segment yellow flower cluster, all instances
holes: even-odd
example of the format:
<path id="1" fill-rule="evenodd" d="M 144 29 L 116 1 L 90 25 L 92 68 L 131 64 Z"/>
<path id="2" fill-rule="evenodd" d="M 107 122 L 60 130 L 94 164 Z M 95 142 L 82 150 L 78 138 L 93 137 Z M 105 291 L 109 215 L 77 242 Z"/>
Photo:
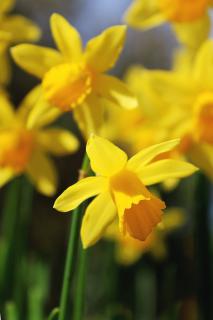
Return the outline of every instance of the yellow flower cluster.
<path id="1" fill-rule="evenodd" d="M 146 28 L 160 24 L 167 21 L 171 23 L 181 42 L 194 51 L 192 56 L 188 51 L 183 53 L 172 71 L 150 71 L 140 66 L 131 67 L 123 81 L 105 73 L 115 65 L 124 45 L 127 27 L 123 25 L 110 27 L 89 41 L 84 48 L 78 31 L 59 14 L 52 14 L 49 24 L 58 50 L 31 44 L 19 44 L 12 48 L 11 53 L 15 62 L 26 71 L 40 79 L 42 83 L 30 92 L 15 112 L 3 87 L 0 93 L 1 114 L 0 125 L 0 184 L 3 185 L 13 177 L 25 172 L 34 183 L 37 189 L 44 194 L 51 195 L 55 192 L 57 183 L 57 174 L 48 155 L 60 156 L 76 151 L 79 141 L 67 130 L 47 127 L 63 113 L 71 111 L 87 143 L 86 150 L 94 176 L 84 178 L 64 191 L 57 199 L 54 206 L 58 211 L 67 212 L 77 207 L 88 198 L 95 197 L 86 209 L 81 228 L 81 235 L 84 248 L 92 245 L 105 235 L 107 228 L 118 220 L 120 233 L 116 238 L 120 244 L 137 242 L 136 256 L 159 239 L 158 229 L 162 227 L 162 212 L 166 204 L 147 187 L 151 185 L 164 182 L 170 182 L 190 175 L 197 170 L 196 165 L 202 168 L 209 176 L 213 178 L 213 135 L 212 131 L 213 119 L 213 58 L 213 41 L 207 39 L 209 28 L 209 20 L 208 13 L 213 1 L 203 0 L 135 0 L 126 15 L 126 21 L 135 27 Z M 33 24 L 23 18 L 8 16 L 8 10 L 13 6 L 13 1 L 1 1 L 0 34 L 0 46 L 4 47 L 3 54 L 11 43 L 38 39 L 39 29 Z M 116 141 L 127 148 L 133 156 L 128 160 L 126 153 L 108 140 Z M 5 57 L 0 59 L 5 71 L 3 84 L 9 79 Z M 17 39 L 17 28 L 21 30 Z M 187 163 L 185 159 L 191 160 L 193 164 Z"/>

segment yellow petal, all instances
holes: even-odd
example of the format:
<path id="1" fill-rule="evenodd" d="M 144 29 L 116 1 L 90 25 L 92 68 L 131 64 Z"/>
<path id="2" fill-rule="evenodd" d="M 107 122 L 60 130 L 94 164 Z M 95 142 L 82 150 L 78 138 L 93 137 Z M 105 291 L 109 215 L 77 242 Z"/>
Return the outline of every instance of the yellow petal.
<path id="1" fill-rule="evenodd" d="M 58 182 L 58 179 L 56 169 L 53 163 L 49 157 L 42 152 L 38 150 L 36 150 L 33 154 L 29 163 L 27 167 L 26 171 L 30 179 L 35 186 L 36 189 L 43 194 L 47 196 L 52 196 L 55 194 Z"/>
<path id="2" fill-rule="evenodd" d="M 60 54 L 55 50 L 50 48 L 37 46 L 36 45 L 26 44 L 22 44 L 16 46 L 11 49 L 11 52 L 12 56 L 16 63 L 26 71 L 33 75 L 34 75 L 39 78 L 42 78 L 45 73 L 52 67 L 58 64 L 62 61 L 62 58 Z"/>
<path id="3" fill-rule="evenodd" d="M 13 9 L 13 8 L 15 4 L 15 0 L 1 0 L 0 3 L 0 13 L 5 13 Z"/>
<path id="4" fill-rule="evenodd" d="M 113 67 L 119 56 L 123 48 L 126 34 L 126 26 L 122 25 L 118 26 L 114 26 L 109 28 L 104 31 L 99 35 L 88 42 L 85 51 L 85 58 L 88 65 L 99 72 L 103 72 Z"/>
<path id="5" fill-rule="evenodd" d="M 190 149 L 189 153 L 189 157 L 193 162 L 196 165 L 202 170 L 203 170 L 208 177 L 213 181 L 213 149 L 212 145 L 205 144 L 199 145 L 200 144 L 196 144 Z"/>
<path id="6" fill-rule="evenodd" d="M 121 107 L 127 109 L 133 109 L 137 107 L 138 106 L 138 102 L 136 96 L 129 90 L 127 85 L 123 82 L 116 78 L 112 76 L 107 75 L 103 75 L 99 77 L 97 90 L 100 95 Z"/>
<path id="7" fill-rule="evenodd" d="M 194 68 L 194 76 L 196 80 L 202 83 L 203 79 L 205 79 L 205 84 L 211 87 L 212 87 L 213 79 L 213 58 L 212 60 L 213 52 L 213 42 L 212 40 L 208 40 L 203 43 L 203 44 L 198 52 L 196 56 Z"/>
<path id="8" fill-rule="evenodd" d="M 91 134 L 91 133 L 100 134 L 100 131 L 103 123 L 104 111 L 104 103 L 100 97 L 94 95 L 90 95 L 84 102 L 73 110 L 74 117 L 86 140 L 88 140 L 88 139 Z"/>
<path id="9" fill-rule="evenodd" d="M 74 152 L 78 149 L 79 145 L 79 143 L 77 139 L 72 133 L 67 130 L 54 128 L 52 128 L 48 129 L 42 130 L 38 132 L 38 142 L 41 148 L 45 151 L 49 153 L 57 156 L 61 156 L 69 154 Z"/>
<path id="10" fill-rule="evenodd" d="M 29 91 L 21 102 L 17 110 L 17 114 L 19 118 L 23 120 L 24 123 L 29 114 L 35 106 L 39 99 L 42 93 L 40 84 L 39 86 L 35 86 L 32 90 Z"/>
<path id="11" fill-rule="evenodd" d="M 82 53 L 82 47 L 81 38 L 77 30 L 71 25 L 69 23 L 64 17 L 56 13 L 51 16 L 51 29 L 57 46 L 59 50 L 65 58 L 71 62 L 78 60 Z"/>
<path id="12" fill-rule="evenodd" d="M 13 43 L 25 41 L 36 41 L 40 38 L 41 32 L 38 26 L 30 20 L 20 15 L 14 15 L 10 16 L 7 16 L 2 18 L 1 23 L 1 30 L 3 30 L 11 34 L 11 40 Z"/>
<path id="13" fill-rule="evenodd" d="M 141 169 L 138 173 L 142 181 L 145 185 L 150 185 L 162 182 L 170 178 L 181 178 L 186 177 L 192 174 L 198 170 L 195 166 L 187 162 L 170 159 L 165 159 L 167 160 L 162 160 L 154 162 L 142 168 Z"/>
<path id="14" fill-rule="evenodd" d="M 145 29 L 157 26 L 165 22 L 165 18 L 161 13 L 158 8 L 158 1 L 156 0 L 135 0 L 132 4 L 128 9 L 125 15 L 125 21 L 131 26 L 137 28 Z"/>
<path id="15" fill-rule="evenodd" d="M 186 23 L 181 23 L 173 24 L 173 27 L 176 34 L 180 42 L 190 48 L 190 49 L 197 50 L 202 43 L 206 38 L 207 40 L 210 30 L 210 19 L 208 15 L 206 15 L 200 19 L 195 20 L 197 21 Z"/>
<path id="16" fill-rule="evenodd" d="M 15 175 L 15 174 L 12 168 L 7 167 L 5 168 L 0 168 L 0 187 L 1 187 L 10 181 Z"/>
<path id="17" fill-rule="evenodd" d="M 100 193 L 104 190 L 106 189 L 106 179 L 102 177 L 88 177 L 79 181 L 65 190 L 56 200 L 54 204 L 54 208 L 59 211 L 62 212 L 67 212 L 72 210 L 79 206 L 83 201 Z"/>
<path id="18" fill-rule="evenodd" d="M 176 147 L 180 142 L 180 139 L 175 139 L 173 140 L 168 141 L 158 144 L 156 144 L 150 147 L 146 148 L 139 152 L 131 158 L 128 162 L 128 168 L 129 168 L 135 171 L 139 171 L 146 165 L 150 162 L 157 156 L 161 154 L 169 151 Z"/>
<path id="19" fill-rule="evenodd" d="M 110 176 L 123 169 L 127 161 L 127 157 L 126 153 L 106 139 L 99 137 L 93 134 L 89 139 L 87 143 L 86 151 L 90 160 L 92 170 L 96 173 L 105 176 Z"/>
<path id="20" fill-rule="evenodd" d="M 1 69 L 0 76 L 0 84 L 6 85 L 10 82 L 11 78 L 11 68 L 9 59 L 8 55 L 8 51 L 7 53 L 5 49 L 2 53 L 0 48 L 0 71 Z"/>
<path id="21" fill-rule="evenodd" d="M 15 117 L 15 113 L 12 105 L 6 93 L 2 90 L 0 90 L 0 127 L 2 127 L 10 125 L 12 121 L 13 121 Z"/>
<path id="22" fill-rule="evenodd" d="M 81 235 L 83 247 L 86 248 L 96 243 L 104 234 L 106 229 L 112 222 L 116 217 L 116 209 L 112 200 L 111 196 L 109 192 L 105 192 L 97 196 L 89 205 L 86 210 L 86 212 L 83 218 L 81 229 Z"/>
<path id="23" fill-rule="evenodd" d="M 30 128 L 39 128 L 49 124 L 56 120 L 62 113 L 62 112 L 59 108 L 52 106 L 46 101 L 43 98 L 43 96 L 40 96 L 29 115 L 27 119 L 27 127 Z"/>

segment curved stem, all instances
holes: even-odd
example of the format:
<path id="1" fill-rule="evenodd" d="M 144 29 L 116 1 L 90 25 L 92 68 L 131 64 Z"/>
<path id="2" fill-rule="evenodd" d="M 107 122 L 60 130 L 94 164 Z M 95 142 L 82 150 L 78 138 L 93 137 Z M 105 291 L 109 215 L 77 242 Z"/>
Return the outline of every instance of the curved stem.
<path id="1" fill-rule="evenodd" d="M 81 218 L 82 206 L 81 204 L 80 206 L 73 211 L 71 216 L 72 218 L 70 229 L 68 244 L 67 253 L 64 272 L 62 288 L 60 300 L 59 313 L 59 320 L 65 320 L 66 318 L 68 307 L 69 302 L 70 290 L 71 285 L 74 266 L 74 254 L 77 242 L 78 242 L 79 230 L 79 223 Z M 83 178 L 88 172 L 90 167 L 89 166 L 89 160 L 86 154 L 85 154 L 81 170 L 80 169 L 79 179 Z"/>

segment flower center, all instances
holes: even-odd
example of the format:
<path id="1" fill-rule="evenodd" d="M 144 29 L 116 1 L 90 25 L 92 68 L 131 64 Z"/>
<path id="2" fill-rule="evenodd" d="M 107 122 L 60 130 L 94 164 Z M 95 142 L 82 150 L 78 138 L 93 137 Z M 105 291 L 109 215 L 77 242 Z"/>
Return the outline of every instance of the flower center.
<path id="1" fill-rule="evenodd" d="M 67 63 L 56 66 L 50 69 L 45 75 L 43 80 L 42 85 L 44 92 L 45 98 L 52 104 L 58 107 L 64 111 L 68 111 L 72 108 L 74 108 L 78 105 L 81 104 L 90 93 L 92 89 L 92 73 L 84 66 L 76 64 Z"/>
<path id="2" fill-rule="evenodd" d="M 22 172 L 25 168 L 31 156 L 33 149 L 34 141 L 33 137 L 32 132 L 28 131 L 24 129 L 18 129 L 14 130 L 4 130 L 0 131 L 0 143 L 1 147 L 0 152 L 0 167 L 11 167 L 17 172 Z"/>
<path id="3" fill-rule="evenodd" d="M 208 92 L 200 95 L 197 100 L 195 104 L 195 114 L 194 127 L 195 127 L 194 131 L 194 135 L 196 140 L 203 141 L 208 143 L 213 144 L 213 93 L 208 93 Z"/>
<path id="4" fill-rule="evenodd" d="M 209 0 L 158 0 L 159 2 L 159 7 L 161 11 L 166 17 L 169 20 L 173 22 L 188 22 L 193 21 L 200 18 L 204 15 L 207 8 L 209 4 Z"/>

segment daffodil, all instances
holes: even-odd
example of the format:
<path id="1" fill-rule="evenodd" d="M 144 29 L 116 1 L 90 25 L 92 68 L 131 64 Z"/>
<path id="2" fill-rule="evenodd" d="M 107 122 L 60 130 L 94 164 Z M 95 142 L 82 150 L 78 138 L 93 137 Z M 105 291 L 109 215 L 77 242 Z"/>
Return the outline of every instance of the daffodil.
<path id="1" fill-rule="evenodd" d="M 116 142 L 120 145 L 125 146 L 131 156 L 143 148 L 171 139 L 166 125 L 168 114 L 165 114 L 165 105 L 157 95 L 155 97 L 149 78 L 152 78 L 149 72 L 141 66 L 131 66 L 127 71 L 124 77 L 124 80 L 128 86 L 138 99 L 139 107 L 132 110 L 123 110 L 119 108 L 107 108 L 107 115 L 103 132 L 104 136 Z M 127 126 L 129 130 L 126 130 Z"/>
<path id="2" fill-rule="evenodd" d="M 15 14 L 11 15 L 9 13 L 13 8 L 15 4 L 15 0 L 1 0 L 0 3 L 0 71 L 1 69 L 0 76 L 0 84 L 7 84 L 10 79 L 10 65 L 8 55 L 8 47 L 14 44 L 25 41 L 35 41 L 39 39 L 40 35 L 40 30 L 38 26 L 30 20 L 20 15 Z"/>
<path id="3" fill-rule="evenodd" d="M 81 229 L 81 235 L 84 248 L 92 245 L 101 238 L 104 233 L 107 226 L 118 216 L 119 220 L 119 227 L 122 234 L 126 234 L 133 238 L 144 241 L 156 225 L 161 221 L 162 211 L 165 207 L 165 203 L 149 191 L 147 186 L 161 182 L 169 178 L 179 178 L 187 176 L 191 174 L 197 170 L 194 166 L 188 163 L 180 161 L 168 159 L 152 162 L 155 157 L 160 154 L 169 151 L 179 143 L 178 139 L 152 146 L 141 151 L 128 160 L 126 153 L 106 139 L 93 135 L 88 140 L 86 151 L 89 158 L 92 170 L 96 173 L 96 176 L 88 177 L 81 180 L 66 190 L 59 196 L 54 205 L 58 211 L 65 212 L 72 210 L 77 207 L 86 199 L 98 195 L 89 205 L 84 216 Z"/>
<path id="4" fill-rule="evenodd" d="M 115 241 L 116 246 L 115 249 L 116 260 L 121 264 L 126 265 L 130 265 L 138 261 L 142 255 L 146 253 L 150 253 L 153 257 L 157 259 L 161 259 L 165 257 L 167 253 L 166 242 L 166 238 L 168 234 L 179 228 L 183 225 L 185 221 L 183 212 L 178 208 L 171 208 L 165 211 L 167 212 L 163 215 L 162 220 L 150 234 L 145 241 L 140 241 L 129 236 L 128 235 L 124 236 L 119 232 L 118 228 L 117 221 L 113 222 L 107 229 L 105 234 L 105 238 L 109 241 Z"/>
<path id="5" fill-rule="evenodd" d="M 145 29 L 157 26 L 167 22 L 169 22 L 175 31 L 180 41 L 184 44 L 193 49 L 195 49 L 208 37 L 210 30 L 210 10 L 213 4 L 211 0 L 134 0 L 126 14 L 126 21 L 132 26 L 138 28 Z"/>
<path id="6" fill-rule="evenodd" d="M 213 180 L 213 132 L 212 128 L 213 124 L 213 76 L 213 65 L 212 61 L 213 51 L 213 40 L 207 40 L 201 47 L 193 60 L 189 64 L 187 68 L 185 60 L 183 70 L 166 71 L 154 70 L 150 71 L 146 70 L 143 79 L 144 80 L 142 88 L 148 87 L 149 96 L 143 88 L 142 91 L 146 96 L 146 103 L 162 110 L 165 114 L 160 125 L 166 127 L 166 136 L 172 138 L 181 138 L 181 143 L 175 151 L 176 155 L 188 157 L 194 164 L 198 166 Z"/>
<path id="7" fill-rule="evenodd" d="M 45 128 L 45 126 L 51 123 L 55 116 L 53 113 L 47 113 L 40 117 L 39 121 L 29 124 L 29 115 L 32 108 L 37 104 L 41 103 L 39 99 L 40 93 L 39 88 L 35 88 L 27 95 L 17 110 L 15 110 L 5 92 L 0 91 L 0 143 L 1 147 L 0 152 L 0 186 L 4 185 L 14 177 L 24 173 L 26 174 L 38 190 L 40 192 L 48 196 L 54 195 L 57 185 L 57 171 L 49 155 L 60 156 L 72 153 L 78 148 L 78 141 L 71 133 L 66 130 L 58 128 Z"/>
<path id="8" fill-rule="evenodd" d="M 12 49 L 12 55 L 17 64 L 30 73 L 41 79 L 42 83 L 42 91 L 44 99 L 49 102 L 49 104 L 59 108 L 62 112 L 74 110 L 74 115 L 85 136 L 92 132 L 96 132 L 102 123 L 103 106 L 109 103 L 118 105 L 122 107 L 131 109 L 137 106 L 137 100 L 129 90 L 126 85 L 115 77 L 104 73 L 113 67 L 121 52 L 124 44 L 126 32 L 126 26 L 122 25 L 110 27 L 89 41 L 84 50 L 78 31 L 66 21 L 63 17 L 58 14 L 53 14 L 51 18 L 51 28 L 58 50 L 26 44 L 18 45 Z M 37 116 L 40 113 L 36 112 Z"/>

